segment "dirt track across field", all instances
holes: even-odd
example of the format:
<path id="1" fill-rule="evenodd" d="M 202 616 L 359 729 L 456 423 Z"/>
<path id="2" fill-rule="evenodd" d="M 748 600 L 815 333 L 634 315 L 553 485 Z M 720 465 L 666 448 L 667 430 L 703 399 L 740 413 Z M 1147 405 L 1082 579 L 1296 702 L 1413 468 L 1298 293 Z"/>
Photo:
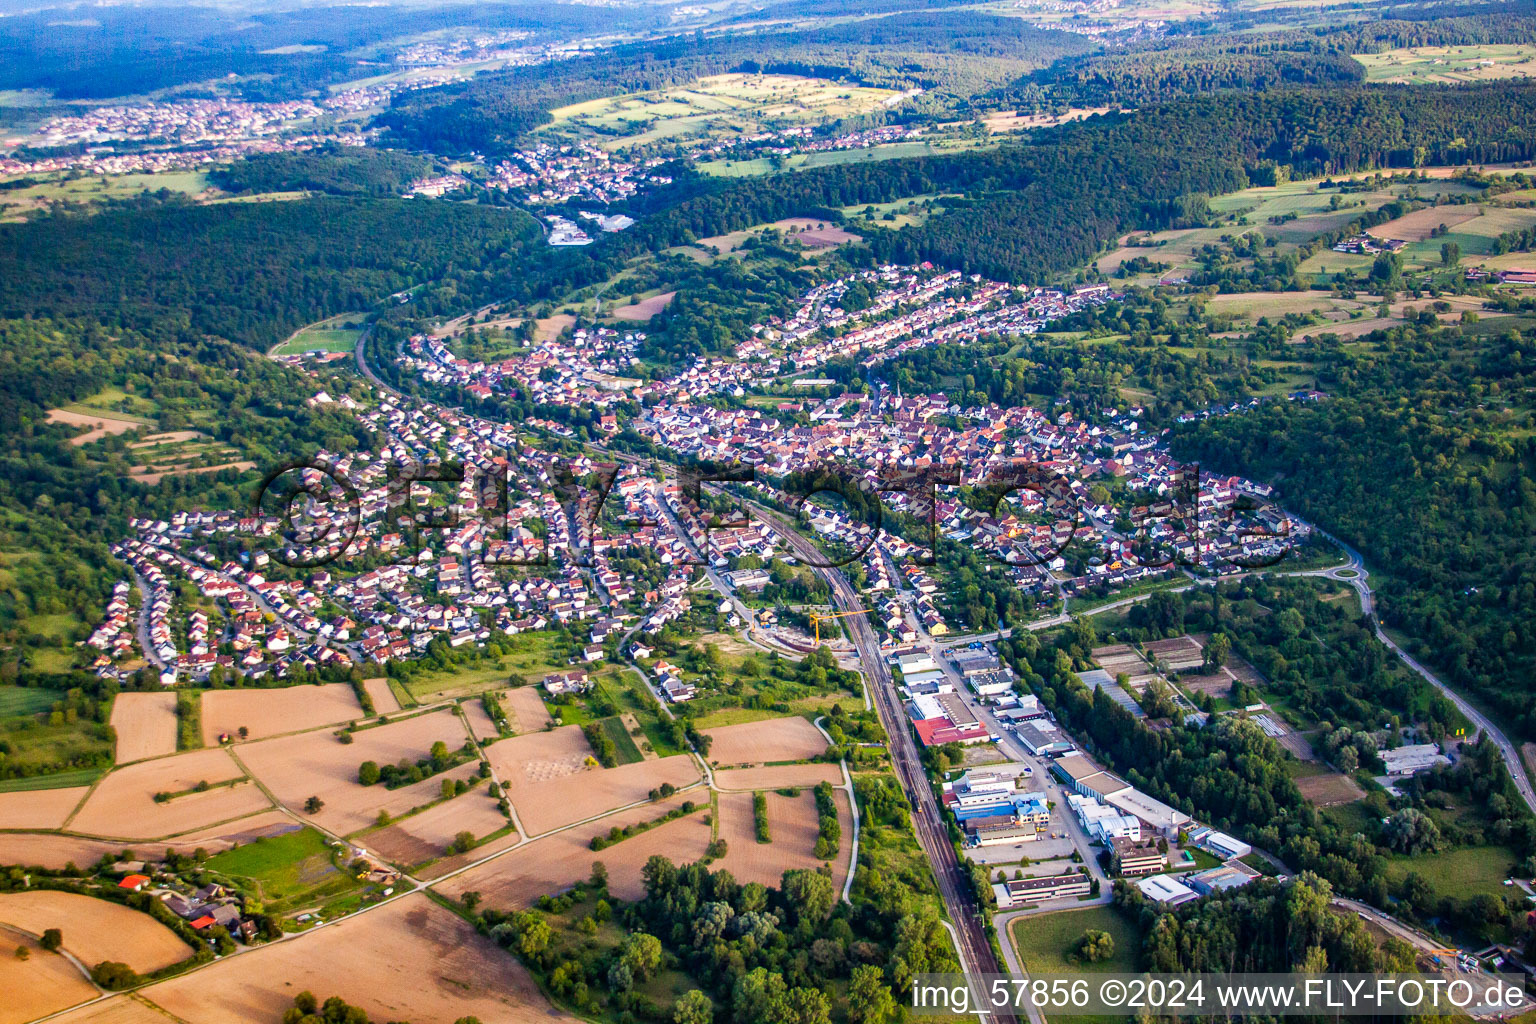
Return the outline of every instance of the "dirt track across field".
<path id="1" fill-rule="evenodd" d="M 129 765 L 114 770 L 103 779 L 68 825 L 71 831 L 91 835 L 142 840 L 161 839 L 255 813 L 272 806 L 257 786 L 247 780 L 224 786 L 216 785 L 231 780 L 244 780 L 244 774 L 226 750 L 204 749 Z M 168 801 L 156 802 L 155 795 L 162 792 L 174 794 Z M 202 792 L 192 791 L 204 781 L 211 787 Z"/>
<path id="2" fill-rule="evenodd" d="M 167 927 L 148 915 L 120 904 L 75 893 L 47 890 L 33 890 L 0 894 L 0 921 L 39 936 L 52 927 L 62 930 L 63 948 L 91 967 L 106 960 L 122 962 L 143 975 L 188 959 L 195 952 Z"/>

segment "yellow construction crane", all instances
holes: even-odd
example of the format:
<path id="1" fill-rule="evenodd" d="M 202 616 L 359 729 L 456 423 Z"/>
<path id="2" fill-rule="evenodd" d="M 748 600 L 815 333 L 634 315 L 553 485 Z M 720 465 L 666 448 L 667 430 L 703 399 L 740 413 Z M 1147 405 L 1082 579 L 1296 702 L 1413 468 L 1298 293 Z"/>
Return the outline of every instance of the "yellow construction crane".
<path id="1" fill-rule="evenodd" d="M 830 614 L 810 613 L 810 621 L 812 625 L 815 636 L 815 641 L 819 646 L 821 641 L 819 630 L 820 621 L 838 619 L 855 615 L 862 613 L 858 611 L 851 611 L 842 613 Z"/>

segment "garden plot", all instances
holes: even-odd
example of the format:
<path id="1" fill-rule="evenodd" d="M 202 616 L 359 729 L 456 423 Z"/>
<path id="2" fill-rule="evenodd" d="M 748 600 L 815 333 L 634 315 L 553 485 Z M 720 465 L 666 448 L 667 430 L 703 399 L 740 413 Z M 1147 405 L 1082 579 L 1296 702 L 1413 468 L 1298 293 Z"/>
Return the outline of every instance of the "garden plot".
<path id="1" fill-rule="evenodd" d="M 127 692 L 118 694 L 114 699 L 110 721 L 117 735 L 115 755 L 116 764 L 121 764 L 175 753 L 177 748 L 178 722 L 176 711 L 177 695 L 170 691 L 160 692 Z"/>
<path id="2" fill-rule="evenodd" d="M 334 995 L 361 1008 L 373 1020 L 408 1020 L 416 1024 L 448 1024 L 471 1015 L 487 1022 L 572 1019 L 551 1008 L 521 963 L 457 916 L 418 893 L 281 943 L 270 944 L 141 991 L 141 995 L 188 1024 L 230 1024 L 281 1020 L 297 992 L 309 989 L 322 999 Z"/>
<path id="3" fill-rule="evenodd" d="M 104 961 L 120 961 L 142 975 L 188 960 L 194 951 L 174 932 L 147 914 L 116 903 L 75 893 L 46 890 L 33 890 L 0 894 L 0 922 L 39 936 L 52 927 L 62 930 L 63 949 L 91 967 Z"/>
<path id="4" fill-rule="evenodd" d="M 1326 807 L 1350 803 L 1363 797 L 1365 793 L 1351 777 L 1335 772 L 1329 772 L 1321 774 L 1299 777 L 1294 780 L 1297 787 L 1303 796 L 1317 806 Z"/>
<path id="5" fill-rule="evenodd" d="M 804 760 L 822 755 L 828 746 L 826 738 L 806 719 L 799 717 L 782 718 L 715 728 L 706 733 L 712 738 L 708 756 L 713 763 L 726 765 L 755 764 Z"/>
<path id="6" fill-rule="evenodd" d="M 143 762 L 115 769 L 102 780 L 68 824 L 71 831 L 91 835 L 140 839 L 161 839 L 253 814 L 272 805 L 224 749 L 206 749 Z M 169 799 L 157 802 L 156 794 L 171 794 Z M 204 782 L 209 786 L 204 792 L 196 791 Z"/>
<path id="7" fill-rule="evenodd" d="M 534 836 L 647 798 L 649 792 L 665 783 L 681 788 L 700 779 L 695 762 L 685 755 L 641 761 L 607 769 L 588 763 L 592 753 L 579 727 L 573 725 L 504 740 L 486 748 L 486 755 L 493 764 L 526 831 Z"/>
<path id="8" fill-rule="evenodd" d="M 843 785 L 842 773 L 838 765 L 827 763 L 814 763 L 720 771 L 714 773 L 715 786 L 722 790 L 765 790 L 792 787 L 811 787 L 822 781 L 827 781 L 835 785 Z"/>
<path id="9" fill-rule="evenodd" d="M 451 878 L 439 887 L 444 894 L 456 897 L 467 891 L 479 891 L 490 906 L 507 909 L 528 907 L 542 895 L 561 893 L 590 876 L 592 864 L 601 860 L 608 872 L 610 893 L 621 899 L 632 900 L 644 895 L 641 870 L 649 857 L 659 853 L 680 866 L 703 858 L 712 836 L 703 809 L 650 829 L 598 851 L 591 850 L 591 840 L 616 828 L 654 821 L 684 802 L 680 796 L 626 809 L 600 819 L 545 836 Z"/>
<path id="10" fill-rule="evenodd" d="M 241 689 L 213 690 L 203 693 L 201 715 L 203 740 L 206 745 L 215 746 L 223 735 L 238 738 L 241 727 L 248 729 L 248 738 L 254 740 L 357 720 L 364 716 L 352 687 L 345 683 L 302 685 L 273 689 Z"/>
<path id="11" fill-rule="evenodd" d="M 55 829 L 61 827 L 88 791 L 88 787 L 0 793 L 0 829 Z"/>
<path id="12" fill-rule="evenodd" d="M 1197 641 L 1188 635 L 1180 637 L 1150 642 L 1146 646 L 1149 655 L 1165 664 L 1171 672 L 1181 672 L 1202 667 L 1204 663 L 1203 646 Z"/>
<path id="13" fill-rule="evenodd" d="M 439 799 L 443 779 L 470 779 L 478 774 L 475 760 L 417 783 L 392 790 L 380 783 L 365 787 L 357 781 L 360 763 L 371 760 L 381 765 L 424 759 L 435 742 L 443 741 L 451 751 L 460 748 L 467 738 L 463 722 L 450 708 L 354 732 L 352 744 L 344 744 L 329 732 L 314 732 L 271 739 L 241 747 L 240 756 L 254 774 L 286 807 L 301 810 L 311 796 L 318 796 L 325 806 L 311 818 L 320 826 L 345 835 L 375 823 L 381 810 L 396 816 Z"/>
<path id="14" fill-rule="evenodd" d="M 820 825 L 814 794 L 807 789 L 794 798 L 770 791 L 765 794 L 771 843 L 756 842 L 753 793 L 722 793 L 719 797 L 719 837 L 727 841 L 727 854 L 716 867 L 728 869 L 739 883 L 757 882 L 770 886 L 778 886 L 785 871 L 800 868 L 817 868 L 823 863 L 813 856 Z M 845 836 L 840 842 L 838 860 L 846 860 L 848 841 Z"/>

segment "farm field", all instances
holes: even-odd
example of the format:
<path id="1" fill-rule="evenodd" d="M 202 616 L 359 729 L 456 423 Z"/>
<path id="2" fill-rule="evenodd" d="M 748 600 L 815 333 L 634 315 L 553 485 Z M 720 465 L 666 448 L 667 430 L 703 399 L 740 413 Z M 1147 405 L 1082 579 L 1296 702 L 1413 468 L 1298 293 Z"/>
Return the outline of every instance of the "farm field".
<path id="1" fill-rule="evenodd" d="M 609 890 L 620 899 L 634 899 L 644 894 L 640 871 L 649 856 L 660 853 L 678 864 L 691 863 L 703 857 L 711 838 L 711 827 L 705 823 L 702 810 L 650 829 L 595 852 L 589 847 L 593 837 L 608 834 L 608 830 L 656 820 L 683 802 L 684 797 L 678 796 L 632 808 L 532 841 L 439 884 L 439 891 L 456 897 L 467 891 L 480 891 L 488 904 L 500 908 L 521 908 L 531 905 L 540 895 L 560 893 L 588 877 L 594 860 L 603 862 L 609 873 Z"/>
<path id="2" fill-rule="evenodd" d="M 166 1024 L 167 1019 L 163 1013 L 135 997 L 116 995 L 58 1016 L 49 1024 Z"/>
<path id="3" fill-rule="evenodd" d="M 371 759 L 380 765 L 393 764 L 404 758 L 414 761 L 426 757 L 435 741 L 443 741 L 452 752 L 462 746 L 467 737 L 462 720 L 449 708 L 356 732 L 352 744 L 343 744 L 330 732 L 314 732 L 270 739 L 239 747 L 239 756 L 257 779 L 270 789 L 283 804 L 298 811 L 312 795 L 322 798 L 325 807 L 312 817 L 319 825 L 345 835 L 374 824 L 381 809 L 395 816 L 438 799 L 442 779 L 469 779 L 478 772 L 473 760 L 450 771 L 390 791 L 382 783 L 365 787 L 356 780 L 360 763 Z"/>
<path id="4" fill-rule="evenodd" d="M 1402 84 L 1451 84 L 1499 79 L 1529 78 L 1536 75 L 1536 48 L 1528 45 L 1495 44 L 1491 45 L 1404 48 L 1374 53 L 1353 55 L 1355 60 L 1366 67 L 1366 82 Z"/>
<path id="5" fill-rule="evenodd" d="M 702 248 L 718 248 L 722 254 L 734 252 L 748 239 L 769 229 L 777 229 L 788 238 L 798 240 L 811 249 L 834 246 L 849 241 L 858 241 L 859 237 L 835 225 L 805 217 L 793 217 L 720 235 L 700 239 L 694 244 Z"/>
<path id="6" fill-rule="evenodd" d="M 173 692 L 124 692 L 114 698 L 110 721 L 117 734 L 115 760 L 119 765 L 148 758 L 174 754 L 177 748 L 178 719 L 176 713 L 177 695 Z"/>
<path id="7" fill-rule="evenodd" d="M 240 727 L 246 727 L 252 740 L 357 720 L 363 716 L 352 687 L 344 682 L 269 689 L 234 689 L 205 691 L 202 696 L 201 718 L 203 742 L 209 746 L 217 746 L 222 735 L 237 737 Z"/>
<path id="8" fill-rule="evenodd" d="M 88 791 L 88 787 L 76 787 L 12 792 L 0 794 L 0 828 L 25 829 L 31 828 L 50 829 L 61 827 Z"/>
<path id="9" fill-rule="evenodd" d="M 819 826 L 814 793 L 805 789 L 796 798 L 769 791 L 765 794 L 771 843 L 756 842 L 752 794 L 745 792 L 719 794 L 719 837 L 727 841 L 727 853 L 718 866 L 730 871 L 739 883 L 756 882 L 777 887 L 785 871 L 800 868 L 818 868 L 822 862 L 813 857 Z M 846 835 L 840 842 L 838 861 L 846 863 L 849 845 Z M 836 870 L 835 884 L 840 886 L 845 871 L 834 862 Z M 839 806 L 839 820 L 852 832 Z"/>
<path id="10" fill-rule="evenodd" d="M 49 928 L 61 929 L 64 949 L 89 966 L 108 960 L 123 962 L 142 975 L 179 963 L 192 955 L 193 950 L 167 927 L 146 914 L 116 903 L 69 892 L 35 890 L 0 894 L 0 922 L 40 936 Z"/>
<path id="11" fill-rule="evenodd" d="M 547 708 L 537 687 L 533 686 L 509 688 L 502 693 L 501 699 L 507 713 L 509 725 L 515 733 L 523 733 L 541 730 L 551 720 Z"/>
<path id="12" fill-rule="evenodd" d="M 189 1024 L 227 1024 L 280 1020 L 297 992 L 308 989 L 323 999 L 334 994 L 363 1009 L 374 1020 L 408 1020 L 416 1024 L 448 1024 L 469 1015 L 488 1022 L 567 1018 L 550 1007 L 520 963 L 449 911 L 419 892 L 281 944 L 269 945 L 143 990 L 144 997 Z"/>
<path id="13" fill-rule="evenodd" d="M 225 750 L 206 749 L 126 766 L 107 775 L 68 824 L 72 831 L 92 835 L 138 839 L 156 839 L 175 835 L 255 813 L 271 805 L 257 786 L 247 780 L 223 787 L 216 784 L 245 779 L 244 773 Z M 155 802 L 156 793 L 179 794 L 164 802 Z M 204 781 L 212 787 L 203 792 L 191 791 Z"/>
<path id="14" fill-rule="evenodd" d="M 121 434 L 146 426 L 145 422 L 127 418 L 122 414 L 74 409 L 53 409 L 48 411 L 47 418 L 49 422 L 89 428 L 86 433 L 71 438 L 69 443 L 77 448 L 106 436 Z"/>
<path id="15" fill-rule="evenodd" d="M 676 290 L 648 296 L 638 301 L 611 309 L 607 315 L 615 319 L 637 321 L 647 321 L 667 307 L 676 295 Z"/>
<path id="16" fill-rule="evenodd" d="M 471 733 L 479 743 L 499 736 L 499 731 L 480 699 L 472 698 L 461 702 L 459 706 L 465 718 Z"/>
<path id="17" fill-rule="evenodd" d="M 34 938 L 0 927 L 0 940 L 6 944 L 6 955 L 0 957 L 0 991 L 7 995 L 0 1002 L 0 1024 L 22 1024 L 95 998 L 99 991 L 68 958 L 44 950 Z M 27 960 L 20 959 L 11 949 L 28 951 Z"/>
<path id="18" fill-rule="evenodd" d="M 66 180 L 62 175 L 21 189 L 8 190 L 0 194 L 0 220 L 20 220 L 31 210 L 44 209 L 54 202 L 97 203 L 110 199 L 125 199 L 145 192 L 165 189 L 193 197 L 210 189 L 206 174 L 200 171 L 166 171 L 157 173 L 139 173 L 116 175 L 86 175 Z"/>
<path id="19" fill-rule="evenodd" d="M 388 679 L 383 676 L 364 680 L 363 684 L 365 691 L 373 702 L 376 714 L 386 715 L 400 710 L 400 705 L 395 693 L 391 690 Z"/>
<path id="20" fill-rule="evenodd" d="M 481 839 L 509 825 L 508 819 L 499 812 L 496 800 L 491 798 L 484 787 L 476 787 L 468 792 L 416 814 L 405 817 L 380 830 L 361 837 L 360 842 L 387 856 L 391 854 L 386 847 L 392 844 L 400 850 L 413 855 L 425 851 L 426 855 L 409 859 L 391 858 L 401 863 L 414 864 L 441 857 L 459 832 L 466 831 Z"/>
<path id="21" fill-rule="evenodd" d="M 827 739 L 806 719 L 797 716 L 729 726 L 708 730 L 711 741 L 709 756 L 712 763 L 722 765 L 759 764 L 769 762 L 798 761 L 818 756 L 826 752 Z"/>
<path id="22" fill-rule="evenodd" d="M 679 788 L 699 780 L 697 765 L 686 755 L 642 761 L 605 769 L 584 764 L 592 753 L 579 727 L 573 725 L 499 741 L 486 749 L 486 757 L 492 762 L 523 825 L 532 836 L 648 798 L 649 791 L 668 781 Z"/>
<path id="23" fill-rule="evenodd" d="M 1366 794 L 1349 776 L 1334 772 L 1323 773 L 1299 777 L 1294 780 L 1302 795 L 1317 806 L 1325 807 L 1348 803 L 1361 798 Z"/>
<path id="24" fill-rule="evenodd" d="M 135 844 L 52 833 L 0 832 L 0 863 L 42 867 L 57 870 L 64 869 L 71 861 L 78 866 L 90 865 L 107 853 L 117 857 L 125 849 L 133 849 Z M 272 810 L 168 840 L 156 840 L 150 845 L 139 844 L 145 849 L 172 849 L 189 855 L 199 847 L 216 854 L 237 842 L 248 842 L 263 834 L 281 833 L 293 827 L 292 819 L 280 811 Z"/>
<path id="25" fill-rule="evenodd" d="M 836 785 L 842 785 L 842 772 L 836 764 L 822 763 L 788 765 L 719 771 L 714 773 L 716 787 L 722 790 L 764 790 L 791 787 L 811 787 L 822 781 L 828 781 Z"/>
<path id="26" fill-rule="evenodd" d="M 995 148 L 998 140 L 960 139 L 914 140 L 888 143 L 864 148 L 819 151 L 794 154 L 777 163 L 766 157 L 746 159 L 723 158 L 694 164 L 699 173 L 721 177 L 747 177 L 764 176 L 775 173 L 854 163 L 863 163 L 912 157 L 947 155 L 973 150 Z"/>
<path id="27" fill-rule="evenodd" d="M 538 130 L 539 135 L 590 141 L 609 151 L 665 140 L 706 137 L 727 137 L 755 132 L 766 119 L 778 122 L 809 120 L 822 121 L 877 111 L 895 94 L 892 90 L 849 86 L 820 79 L 793 76 L 730 73 L 701 78 L 687 86 L 599 99 L 554 109 L 552 123 Z"/>

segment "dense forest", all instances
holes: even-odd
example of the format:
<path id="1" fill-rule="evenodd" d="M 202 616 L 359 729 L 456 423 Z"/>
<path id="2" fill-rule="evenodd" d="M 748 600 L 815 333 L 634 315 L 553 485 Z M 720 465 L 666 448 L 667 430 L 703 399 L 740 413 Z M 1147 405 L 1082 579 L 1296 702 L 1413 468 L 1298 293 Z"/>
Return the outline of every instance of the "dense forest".
<path id="1" fill-rule="evenodd" d="M 1417 654 L 1489 705 L 1524 738 L 1536 737 L 1536 701 L 1527 683 L 1536 673 L 1536 484 L 1528 398 L 1536 341 L 1512 331 L 1481 334 L 1414 325 L 1387 331 L 1379 352 L 1365 352 L 1323 340 L 1304 349 L 1330 399 L 1314 404 L 1271 403 L 1247 415 L 1213 420 L 1178 431 L 1178 445 L 1203 465 L 1276 481 L 1288 505 L 1362 550 L 1371 568 L 1385 622 L 1405 630 Z"/>
<path id="2" fill-rule="evenodd" d="M 433 162 L 420 155 L 369 147 L 324 146 L 315 150 L 254 155 L 210 172 L 210 180 L 220 188 L 237 193 L 269 193 L 295 191 L 315 191 L 338 195 L 363 195 L 379 197 L 398 195 L 414 180 L 433 172 Z"/>
<path id="3" fill-rule="evenodd" d="M 528 272 L 529 257 L 552 258 L 534 218 L 520 211 L 435 202 L 317 198 L 290 202 L 201 206 L 181 201 L 133 203 L 92 215 L 59 214 L 22 224 L 0 224 L 0 317 L 89 316 L 108 326 L 152 331 L 184 327 L 265 349 L 301 326 L 339 312 L 367 310 L 390 295 L 431 281 L 431 286 L 413 297 L 414 308 L 424 316 L 538 288 L 539 276 Z"/>

